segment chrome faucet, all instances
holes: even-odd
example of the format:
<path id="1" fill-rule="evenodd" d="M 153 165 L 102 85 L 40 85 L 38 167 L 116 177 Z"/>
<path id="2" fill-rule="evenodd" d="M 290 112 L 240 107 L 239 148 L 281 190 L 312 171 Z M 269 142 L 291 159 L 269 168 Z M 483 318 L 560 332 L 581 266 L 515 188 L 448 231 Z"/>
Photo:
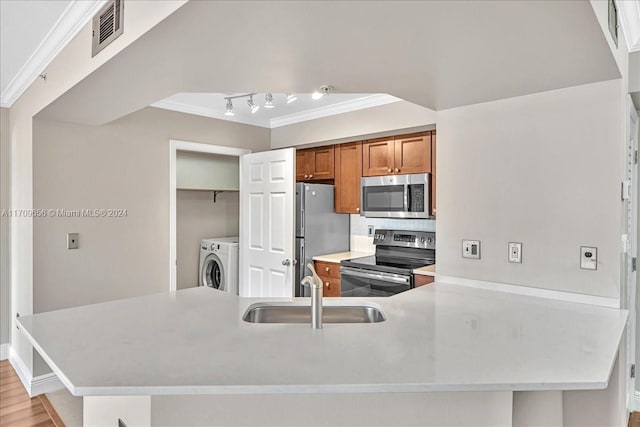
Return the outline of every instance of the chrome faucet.
<path id="1" fill-rule="evenodd" d="M 301 284 L 310 288 L 311 294 L 311 324 L 313 329 L 322 329 L 323 303 L 322 305 L 323 297 L 323 285 L 322 281 L 316 272 L 312 263 L 308 263 L 307 266 L 312 272 L 312 276 L 306 276 L 301 280 Z"/>

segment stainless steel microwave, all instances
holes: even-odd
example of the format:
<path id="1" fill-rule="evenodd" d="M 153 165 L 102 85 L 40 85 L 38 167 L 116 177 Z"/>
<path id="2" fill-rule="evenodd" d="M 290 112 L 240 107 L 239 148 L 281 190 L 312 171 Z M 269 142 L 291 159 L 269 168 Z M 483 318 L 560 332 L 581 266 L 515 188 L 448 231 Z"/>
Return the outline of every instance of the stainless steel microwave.
<path id="1" fill-rule="evenodd" d="M 361 178 L 361 216 L 387 218 L 430 218 L 429 200 L 429 173 L 413 174 L 366 177 Z"/>

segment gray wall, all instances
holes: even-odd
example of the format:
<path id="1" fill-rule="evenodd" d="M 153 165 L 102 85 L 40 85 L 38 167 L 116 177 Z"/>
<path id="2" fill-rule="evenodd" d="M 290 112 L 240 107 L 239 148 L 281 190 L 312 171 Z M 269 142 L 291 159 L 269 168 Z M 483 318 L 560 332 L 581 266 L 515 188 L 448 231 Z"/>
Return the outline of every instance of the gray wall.
<path id="1" fill-rule="evenodd" d="M 34 119 L 34 208 L 53 209 L 107 209 L 111 208 L 128 209 L 125 218 L 47 218 L 34 220 L 34 263 L 33 308 L 35 313 L 164 291 L 168 290 L 169 224 L 169 138 L 252 149 L 259 152 L 269 148 L 269 133 L 268 129 L 151 108 L 147 108 L 108 124 L 98 127 Z M 80 250 L 65 250 L 66 232 L 80 232 Z M 34 375 L 47 372 L 47 368 L 36 360 L 34 364 Z"/>
<path id="2" fill-rule="evenodd" d="M 177 288 L 181 289 L 198 286 L 200 243 L 202 239 L 214 237 L 233 237 L 239 235 L 239 192 L 227 192 L 219 193 L 215 205 L 213 201 L 213 193 L 208 191 L 178 190 L 176 199 L 177 205 L 176 226 Z"/>
<path id="3" fill-rule="evenodd" d="M 330 141 L 337 142 L 356 140 L 365 134 L 371 137 L 384 136 L 396 133 L 400 129 L 409 129 L 422 130 L 426 126 L 435 127 L 436 111 L 405 101 L 400 101 L 384 105 L 322 118 L 271 129 L 271 148 L 280 148 L 298 145 Z"/>
<path id="4" fill-rule="evenodd" d="M 436 227 L 438 235 L 437 270 L 443 275 L 506 283 L 618 298 L 620 285 L 620 244 L 622 209 L 619 190 L 623 172 L 622 95 L 621 80 L 616 80 L 452 109 L 438 112 L 438 219 Z M 581 245 L 598 246 L 598 271 L 588 271 L 579 269 L 579 249 Z M 461 259 L 461 239 L 482 240 L 482 260 Z M 523 242 L 523 264 L 507 263 L 507 245 L 509 241 Z"/>
<path id="5" fill-rule="evenodd" d="M 10 221 L 9 217 L 2 215 L 0 218 L 0 344 L 10 343 L 11 304 L 10 285 Z M 5 108 L 0 108 L 0 211 L 4 211 L 10 207 L 10 149 L 9 126 L 9 109 Z"/>

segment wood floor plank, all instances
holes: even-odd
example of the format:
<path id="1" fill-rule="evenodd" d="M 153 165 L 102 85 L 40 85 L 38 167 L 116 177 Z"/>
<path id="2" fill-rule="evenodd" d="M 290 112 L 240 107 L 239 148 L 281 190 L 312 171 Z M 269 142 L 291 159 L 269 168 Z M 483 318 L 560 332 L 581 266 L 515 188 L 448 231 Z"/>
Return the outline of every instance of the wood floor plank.
<path id="1" fill-rule="evenodd" d="M 11 366 L 7 361 L 0 361 L 0 426 L 23 427 L 64 427 L 63 422 L 57 414 L 54 408 L 45 396 L 31 398 L 23 387 L 19 378 Z"/>
<path id="2" fill-rule="evenodd" d="M 19 421 L 13 424 L 12 427 L 32 427 L 36 424 L 47 421 L 51 421 L 48 415 L 45 411 L 25 421 Z"/>
<path id="3" fill-rule="evenodd" d="M 21 422 L 26 422 L 32 420 L 37 416 L 43 413 L 47 415 L 46 419 L 49 419 L 48 415 L 43 405 L 40 402 L 32 407 L 27 408 L 17 411 L 11 413 L 5 416 L 0 417 L 0 425 L 10 425 Z"/>
<path id="4" fill-rule="evenodd" d="M 4 408 L 0 408 L 0 418 L 7 415 L 17 411 L 32 407 L 37 406 L 42 403 L 37 399 L 31 399 L 29 400 L 24 400 Z"/>

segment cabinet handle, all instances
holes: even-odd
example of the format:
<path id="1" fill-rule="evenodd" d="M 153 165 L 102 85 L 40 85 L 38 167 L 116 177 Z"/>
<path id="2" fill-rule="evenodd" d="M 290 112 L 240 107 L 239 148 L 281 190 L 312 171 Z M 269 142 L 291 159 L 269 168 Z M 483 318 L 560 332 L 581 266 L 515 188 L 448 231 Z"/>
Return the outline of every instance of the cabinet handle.
<path id="1" fill-rule="evenodd" d="M 393 170 L 392 168 L 388 168 L 388 172 L 390 173 L 394 171 Z"/>
<path id="2" fill-rule="evenodd" d="M 325 282 L 325 287 L 326 285 L 327 289 L 330 289 L 330 282 Z"/>
<path id="3" fill-rule="evenodd" d="M 356 212 L 360 212 L 360 208 L 358 208 L 360 207 L 356 208 Z"/>
<path id="4" fill-rule="evenodd" d="M 398 169 L 397 167 L 395 170 L 396 173 L 399 173 L 400 171 L 399 167 Z"/>
<path id="5" fill-rule="evenodd" d="M 309 179 L 312 179 L 313 178 L 313 174 L 311 174 L 310 176 L 309 174 Z"/>
<path id="6" fill-rule="evenodd" d="M 309 176 L 305 174 L 304 177 L 304 179 L 307 179 L 308 177 Z"/>
<path id="7" fill-rule="evenodd" d="M 325 267 L 325 271 L 328 272 L 330 271 L 330 267 Z"/>

